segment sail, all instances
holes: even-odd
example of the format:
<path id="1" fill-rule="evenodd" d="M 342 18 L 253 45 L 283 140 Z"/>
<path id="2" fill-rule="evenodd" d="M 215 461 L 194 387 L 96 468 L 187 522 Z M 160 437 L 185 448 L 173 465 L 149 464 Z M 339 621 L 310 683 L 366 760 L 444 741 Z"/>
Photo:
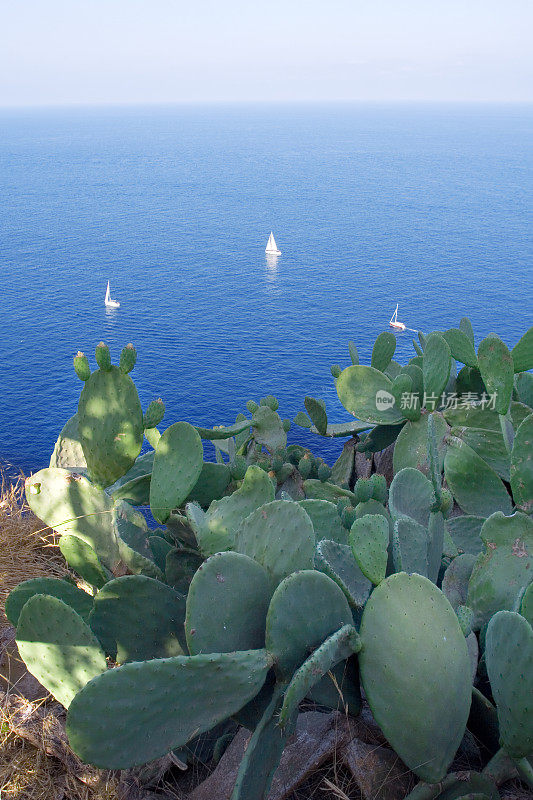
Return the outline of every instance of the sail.
<path id="1" fill-rule="evenodd" d="M 396 307 L 396 308 L 391 318 L 390 322 L 393 323 L 397 321 L 398 303 Z"/>
<path id="2" fill-rule="evenodd" d="M 108 280 L 107 285 L 105 299 L 105 303 L 108 303 L 110 299 L 110 285 Z"/>
<path id="3" fill-rule="evenodd" d="M 271 232 L 268 240 L 266 248 L 266 252 L 273 252 L 277 253 L 279 252 L 272 232 Z"/>

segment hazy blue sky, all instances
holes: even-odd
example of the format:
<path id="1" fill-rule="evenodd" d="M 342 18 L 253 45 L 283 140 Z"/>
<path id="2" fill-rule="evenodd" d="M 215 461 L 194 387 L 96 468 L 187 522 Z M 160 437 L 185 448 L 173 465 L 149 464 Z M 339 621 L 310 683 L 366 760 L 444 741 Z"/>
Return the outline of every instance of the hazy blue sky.
<path id="1" fill-rule="evenodd" d="M 529 0 L 299 0 L 226 0 L 0 0 L 0 105 L 34 105 L 120 102 L 350 100 L 379 101 L 529 101 L 533 100 L 533 61 L 532 57 L 533 3 Z"/>

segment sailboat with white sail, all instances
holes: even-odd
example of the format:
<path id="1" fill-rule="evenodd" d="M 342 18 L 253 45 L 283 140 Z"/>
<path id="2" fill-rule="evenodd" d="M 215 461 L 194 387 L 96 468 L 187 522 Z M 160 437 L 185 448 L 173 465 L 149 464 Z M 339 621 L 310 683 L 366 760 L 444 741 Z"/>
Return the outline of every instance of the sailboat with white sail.
<path id="1" fill-rule="evenodd" d="M 118 301 L 111 299 L 110 290 L 110 284 L 108 280 L 106 289 L 105 300 L 105 306 L 108 308 L 119 308 L 120 304 Z"/>
<path id="2" fill-rule="evenodd" d="M 267 244 L 265 251 L 267 255 L 281 255 L 281 251 L 277 247 L 272 231 L 271 231 Z"/>
<path id="3" fill-rule="evenodd" d="M 397 320 L 398 309 L 399 305 L 397 304 L 396 308 L 390 320 L 389 324 L 393 329 L 401 331 L 407 330 L 405 324 Z"/>

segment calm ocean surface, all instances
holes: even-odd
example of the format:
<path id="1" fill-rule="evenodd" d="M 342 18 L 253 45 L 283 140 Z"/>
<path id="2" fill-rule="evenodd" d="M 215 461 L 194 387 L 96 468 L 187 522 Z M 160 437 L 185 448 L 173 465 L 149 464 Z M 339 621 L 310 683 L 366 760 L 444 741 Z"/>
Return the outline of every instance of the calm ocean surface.
<path id="1" fill-rule="evenodd" d="M 282 416 L 292 416 L 303 407 L 304 394 L 325 398 L 332 422 L 349 416 L 338 403 L 329 370 L 331 363 L 349 364 L 347 340 L 356 341 L 363 359 L 369 359 L 374 338 L 386 326 L 397 301 L 400 320 L 421 331 L 451 327 L 468 313 L 480 338 L 495 330 L 512 346 L 533 322 L 532 253 L 528 225 L 531 208 L 533 107 L 399 106 L 156 108 L 0 111 L 0 325 L 0 458 L 28 471 L 46 465 L 56 437 L 66 419 L 75 412 L 81 385 L 72 368 L 72 355 L 80 348 L 94 361 L 94 345 L 103 338 L 117 361 L 121 347 L 132 340 L 139 352 L 134 376 L 143 405 L 161 395 L 167 406 L 166 424 L 182 419 L 207 425 L 231 423 L 248 400 L 271 392 L 280 399 Z M 269 265 L 263 249 L 272 228 L 282 255 Z M 122 308 L 106 312 L 103 301 L 107 279 Z M 411 334 L 399 335 L 399 359 L 411 357 Z M 321 450 L 330 461 L 339 445 Z"/>

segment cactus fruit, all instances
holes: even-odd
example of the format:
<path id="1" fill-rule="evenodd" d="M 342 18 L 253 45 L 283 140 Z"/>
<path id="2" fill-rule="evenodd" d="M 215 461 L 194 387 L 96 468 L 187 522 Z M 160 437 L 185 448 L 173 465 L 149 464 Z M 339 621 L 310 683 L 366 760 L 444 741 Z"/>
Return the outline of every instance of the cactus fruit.
<path id="1" fill-rule="evenodd" d="M 371 477 L 373 488 L 371 498 L 384 505 L 387 503 L 388 497 L 388 490 L 385 476 L 374 473 Z"/>
<path id="2" fill-rule="evenodd" d="M 275 668 L 280 680 L 290 680 L 294 672 L 325 639 L 345 625 L 353 625 L 353 619 L 345 596 L 335 582 L 322 573 L 311 570 L 301 570 L 290 575 L 281 582 L 273 594 L 267 615 L 266 630 L 266 648 L 275 658 Z M 315 613 L 318 597 L 320 604 L 320 614 Z"/>
<path id="3" fill-rule="evenodd" d="M 352 526 L 357 518 L 357 513 L 356 509 L 351 505 L 346 505 L 343 509 L 341 515 L 341 519 L 342 525 L 346 531 L 350 531 Z"/>
<path id="4" fill-rule="evenodd" d="M 511 398 L 514 380 L 514 367 L 512 355 L 502 340 L 494 334 L 490 334 L 480 344 L 478 348 L 478 364 L 482 379 L 489 394 L 494 397 L 494 408 L 500 414 L 506 414 Z"/>
<path id="5" fill-rule="evenodd" d="M 474 628 L 478 629 L 485 625 L 497 611 L 512 609 L 522 587 L 530 584 L 533 565 L 533 520 L 527 515 L 517 512 L 507 518 L 499 511 L 487 519 L 480 532 L 486 550 L 478 556 L 469 581 L 467 604 L 474 610 L 475 616 Z"/>
<path id="6" fill-rule="evenodd" d="M 355 500 L 355 504 L 362 503 L 370 500 L 373 494 L 374 486 L 373 481 L 369 478 L 359 478 L 356 482 L 354 488 Z"/>
<path id="7" fill-rule="evenodd" d="M 303 700 L 310 690 L 324 675 L 338 664 L 360 650 L 361 642 L 354 625 L 345 625 L 326 639 L 309 657 L 295 673 L 285 693 L 283 703 L 279 717 L 279 725 L 283 729 L 298 710 L 299 703 Z"/>
<path id="8" fill-rule="evenodd" d="M 76 355 L 73 360 L 75 372 L 79 379 L 85 382 L 89 379 L 91 372 L 89 362 L 87 358 L 83 352 L 78 351 Z"/>
<path id="9" fill-rule="evenodd" d="M 500 611 L 490 619 L 486 635 L 486 655 L 487 670 L 497 708 L 501 743 L 510 757 L 518 759 L 529 756 L 533 751 L 533 630 L 528 622 L 518 613 L 507 611 Z"/>
<path id="10" fill-rule="evenodd" d="M 157 580 L 141 575 L 126 575 L 110 581 L 96 594 L 90 620 L 91 627 L 108 655 L 119 663 L 175 656 L 183 653 L 185 644 L 184 622 L 185 614 L 185 599 L 175 591 Z"/>
<path id="11" fill-rule="evenodd" d="M 67 719 L 67 733 L 71 747 L 82 760 L 104 768 L 123 769 L 153 760 L 185 744 L 196 735 L 210 729 L 239 710 L 258 693 L 264 683 L 271 662 L 264 649 L 237 653 L 184 656 L 130 663 L 108 671 L 86 685 L 71 703 Z"/>
<path id="12" fill-rule="evenodd" d="M 374 717 L 391 745 L 407 766 L 424 781 L 435 783 L 443 779 L 464 734 L 471 701 L 471 682 L 469 656 L 465 639 L 454 611 L 442 593 L 433 583 L 421 576 L 398 573 L 381 582 L 369 598 L 363 614 L 360 632 L 362 647 L 359 657 L 362 683 Z"/>
<path id="13" fill-rule="evenodd" d="M 267 573 L 273 589 L 288 575 L 298 570 L 312 569 L 315 544 L 315 535 L 311 520 L 299 503 L 276 500 L 258 508 L 242 521 L 236 533 L 234 549 L 254 559 L 263 566 Z"/>
<path id="14" fill-rule="evenodd" d="M 267 574 L 261 565 L 247 556 L 236 552 L 226 552 L 213 555 L 200 567 L 193 578 L 188 592 L 185 629 L 190 654 L 225 652 L 263 648 L 265 643 L 265 629 L 266 617 L 271 595 L 270 585 Z"/>
<path id="15" fill-rule="evenodd" d="M 312 468 L 312 461 L 307 453 L 298 463 L 298 470 L 301 476 L 305 480 L 310 476 Z"/>
<path id="16" fill-rule="evenodd" d="M 349 536 L 349 543 L 356 561 L 363 574 L 375 585 L 379 584 L 385 577 L 388 559 L 389 527 L 387 520 L 382 515 L 366 515 L 353 523 Z"/>
<path id="17" fill-rule="evenodd" d="M 30 672 L 67 709 L 74 696 L 94 677 L 106 671 L 107 667 L 105 656 L 98 641 L 89 627 L 72 607 L 56 597 L 42 594 L 32 596 L 22 608 L 18 620 L 16 641 L 20 655 Z"/>
<path id="18" fill-rule="evenodd" d="M 143 427 L 146 429 L 156 428 L 161 422 L 165 413 L 165 406 L 161 398 L 156 399 L 158 400 L 151 401 L 143 417 Z"/>
<path id="19" fill-rule="evenodd" d="M 122 349 L 119 362 L 119 368 L 122 373 L 127 374 L 132 371 L 135 366 L 137 358 L 137 353 L 135 348 L 131 342 L 127 346 Z"/>
<path id="20" fill-rule="evenodd" d="M 99 368 L 103 371 L 111 371 L 111 359 L 110 352 L 108 346 L 104 342 L 100 342 L 96 347 L 95 352 L 96 361 Z"/>
<path id="21" fill-rule="evenodd" d="M 68 581 L 49 577 L 40 577 L 24 581 L 13 588 L 7 598 L 5 605 L 5 613 L 10 623 L 16 628 L 21 611 L 30 598 L 38 594 L 46 595 L 54 597 L 71 607 L 86 623 L 93 606 L 93 598 L 88 594 Z"/>
<path id="22" fill-rule="evenodd" d="M 203 449 L 201 439 L 194 427 L 185 422 L 178 422 L 169 427 L 164 433 L 158 443 L 155 454 L 150 487 L 150 506 L 153 516 L 160 522 L 165 522 L 173 509 L 182 505 L 187 498 L 199 479 L 203 465 Z"/>

